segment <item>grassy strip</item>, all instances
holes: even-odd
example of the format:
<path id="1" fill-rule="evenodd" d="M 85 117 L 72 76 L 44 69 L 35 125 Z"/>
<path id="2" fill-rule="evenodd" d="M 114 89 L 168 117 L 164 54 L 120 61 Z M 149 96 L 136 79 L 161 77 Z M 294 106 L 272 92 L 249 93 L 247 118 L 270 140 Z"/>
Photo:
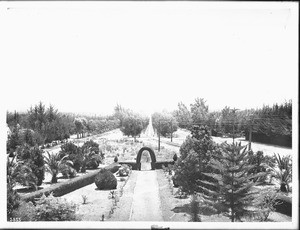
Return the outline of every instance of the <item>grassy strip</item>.
<path id="1" fill-rule="evenodd" d="M 57 197 L 62 196 L 73 191 L 93 183 L 97 174 L 99 173 L 100 169 L 87 174 L 83 175 L 79 177 L 73 178 L 65 182 L 60 183 L 58 184 L 54 184 L 47 188 L 36 191 L 29 194 L 24 195 L 20 195 L 22 200 L 27 201 L 25 202 L 30 201 L 34 202 L 35 199 L 41 197 L 44 193 L 47 197 L 50 193 L 53 193 L 53 196 Z M 118 171 L 119 165 L 115 163 L 112 163 L 112 164 L 105 167 L 104 168 L 114 173 L 114 172 Z"/>

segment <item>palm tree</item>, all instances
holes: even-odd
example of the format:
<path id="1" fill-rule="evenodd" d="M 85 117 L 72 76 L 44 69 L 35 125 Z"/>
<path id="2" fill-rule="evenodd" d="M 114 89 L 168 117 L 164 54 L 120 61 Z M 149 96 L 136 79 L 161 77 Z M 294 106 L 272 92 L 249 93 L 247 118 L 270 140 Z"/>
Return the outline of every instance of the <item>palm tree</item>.
<path id="1" fill-rule="evenodd" d="M 37 179 L 29 165 L 24 162 L 19 160 L 18 162 L 16 159 L 16 155 L 14 155 L 10 161 L 9 156 L 7 158 L 7 183 L 14 187 L 17 183 L 22 185 L 24 186 L 28 186 L 32 188 L 37 189 Z"/>
<path id="2" fill-rule="evenodd" d="M 73 165 L 73 162 L 69 160 L 67 160 L 68 156 L 68 155 L 65 156 L 61 158 L 59 157 L 59 153 L 55 153 L 51 154 L 47 151 L 48 156 L 44 156 L 45 160 L 45 167 L 48 172 L 51 173 L 52 176 L 51 183 L 57 183 L 57 174 L 65 170 L 69 167 Z"/>

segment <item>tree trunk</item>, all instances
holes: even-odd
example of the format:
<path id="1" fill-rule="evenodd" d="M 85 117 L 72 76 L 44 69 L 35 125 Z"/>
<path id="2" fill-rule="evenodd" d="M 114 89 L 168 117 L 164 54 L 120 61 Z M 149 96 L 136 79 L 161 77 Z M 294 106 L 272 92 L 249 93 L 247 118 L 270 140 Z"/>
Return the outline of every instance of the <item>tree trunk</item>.
<path id="1" fill-rule="evenodd" d="M 86 163 L 83 162 L 81 169 L 81 172 L 84 173 L 86 172 Z"/>
<path id="2" fill-rule="evenodd" d="M 52 175 L 51 183 L 57 183 L 57 175 L 55 174 Z"/>

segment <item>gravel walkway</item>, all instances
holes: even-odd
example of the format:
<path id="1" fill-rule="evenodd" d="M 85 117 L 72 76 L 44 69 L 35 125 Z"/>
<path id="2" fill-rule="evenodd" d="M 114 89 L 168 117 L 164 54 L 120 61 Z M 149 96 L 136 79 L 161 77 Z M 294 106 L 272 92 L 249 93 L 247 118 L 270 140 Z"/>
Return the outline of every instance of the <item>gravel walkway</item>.
<path id="1" fill-rule="evenodd" d="M 131 209 L 131 212 L 129 220 L 132 221 L 163 221 L 162 213 L 160 205 L 159 190 L 156 171 L 151 170 L 149 171 L 137 171 L 137 178 L 136 185 L 134 191 L 133 201 Z"/>

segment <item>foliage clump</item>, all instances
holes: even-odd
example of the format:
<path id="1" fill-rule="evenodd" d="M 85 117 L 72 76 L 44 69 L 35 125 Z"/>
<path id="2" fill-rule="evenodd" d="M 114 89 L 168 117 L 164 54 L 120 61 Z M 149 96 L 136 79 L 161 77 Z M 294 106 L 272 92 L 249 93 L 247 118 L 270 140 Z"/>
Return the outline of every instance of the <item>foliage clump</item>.
<path id="1" fill-rule="evenodd" d="M 117 172 L 119 176 L 124 177 L 124 176 L 128 176 L 131 170 L 131 166 L 125 164 L 123 165 L 119 168 L 118 172 Z"/>
<path id="2" fill-rule="evenodd" d="M 170 136 L 175 132 L 177 131 L 178 127 L 178 123 L 175 118 L 171 113 L 165 113 L 167 112 L 159 113 L 157 112 L 152 115 L 153 127 L 156 131 L 156 132 L 165 137 Z"/>
<path id="3" fill-rule="evenodd" d="M 116 189 L 117 185 L 117 180 L 113 173 L 106 169 L 101 169 L 99 173 L 96 175 L 95 179 L 95 183 L 98 189 L 103 190 L 109 190 Z"/>
<path id="4" fill-rule="evenodd" d="M 177 186 L 178 184 L 184 193 L 192 194 L 195 192 L 203 192 L 203 190 L 200 186 L 202 180 L 207 177 L 202 172 L 211 172 L 211 168 L 208 167 L 208 164 L 212 156 L 212 152 L 215 148 L 215 145 L 211 137 L 207 127 L 201 126 L 194 126 L 192 132 L 191 131 L 192 137 L 188 136 L 187 138 L 180 148 L 180 155 L 174 165 L 174 170 L 175 174 L 173 180 Z"/>
<path id="5" fill-rule="evenodd" d="M 19 207 L 19 208 L 15 210 L 13 216 L 18 217 L 22 221 L 73 221 L 78 220 L 76 213 L 77 206 L 75 204 L 67 202 L 66 200 L 58 197 L 55 197 L 51 194 L 47 197 L 44 195 L 34 203 L 36 203 L 35 205 L 31 202 L 25 203 L 27 202 L 22 202 Z"/>
<path id="6" fill-rule="evenodd" d="M 17 160 L 22 162 L 28 166 L 31 170 L 33 175 L 36 179 L 36 185 L 39 186 L 41 185 L 44 179 L 45 170 L 44 167 L 44 163 L 43 150 L 39 149 L 39 147 L 38 146 L 30 147 L 29 145 L 25 144 L 17 148 Z"/>
<path id="7" fill-rule="evenodd" d="M 99 164 L 103 162 L 104 156 L 103 152 L 99 149 L 99 144 L 92 140 L 88 140 L 90 141 L 87 141 L 80 147 L 71 142 L 66 143 L 61 146 L 60 157 L 62 158 L 67 155 L 68 155 L 68 159 L 73 162 L 73 166 L 72 166 L 77 172 L 81 171 L 82 172 L 86 172 L 86 169 L 94 169 L 98 168 Z"/>

